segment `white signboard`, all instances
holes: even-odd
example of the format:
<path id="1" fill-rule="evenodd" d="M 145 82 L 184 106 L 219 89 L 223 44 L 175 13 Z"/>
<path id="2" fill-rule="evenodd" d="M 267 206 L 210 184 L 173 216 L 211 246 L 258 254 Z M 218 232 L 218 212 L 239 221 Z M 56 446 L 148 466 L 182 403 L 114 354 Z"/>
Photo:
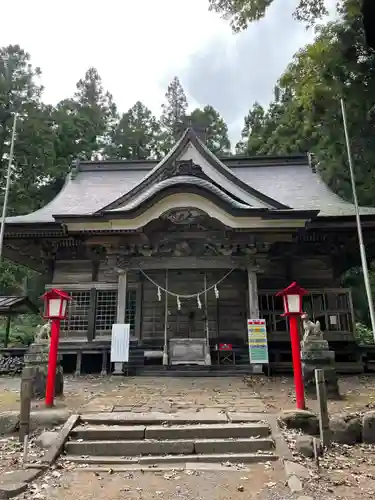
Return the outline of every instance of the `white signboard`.
<path id="1" fill-rule="evenodd" d="M 114 363 L 121 362 L 129 362 L 129 351 L 130 329 L 130 324 L 113 324 L 112 327 L 111 350 L 110 357 L 110 361 Z"/>

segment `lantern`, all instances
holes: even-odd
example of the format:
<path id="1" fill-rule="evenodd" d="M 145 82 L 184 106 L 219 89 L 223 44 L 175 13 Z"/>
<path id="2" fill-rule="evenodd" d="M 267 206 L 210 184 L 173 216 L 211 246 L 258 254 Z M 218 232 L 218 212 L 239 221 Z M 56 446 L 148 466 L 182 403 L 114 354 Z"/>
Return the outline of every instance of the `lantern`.
<path id="1" fill-rule="evenodd" d="M 309 293 L 295 282 L 294 282 L 285 289 L 277 293 L 277 296 L 281 296 L 283 298 L 284 314 L 283 316 L 301 315 L 303 314 L 302 301 L 302 297 Z"/>
<path id="2" fill-rule="evenodd" d="M 44 309 L 44 317 L 47 319 L 58 319 L 62 320 L 66 318 L 67 312 L 67 305 L 71 298 L 68 294 L 60 290 L 54 288 L 47 292 L 41 297 L 44 301 L 45 306 Z"/>
<path id="3" fill-rule="evenodd" d="M 305 409 L 305 402 L 304 387 L 300 349 L 300 337 L 299 333 L 298 316 L 303 315 L 302 306 L 302 298 L 309 292 L 302 288 L 295 282 L 294 282 L 285 289 L 277 293 L 277 296 L 283 297 L 284 312 L 283 316 L 287 316 L 289 320 L 289 327 L 291 342 L 293 368 L 295 384 L 296 402 L 297 409 Z"/>

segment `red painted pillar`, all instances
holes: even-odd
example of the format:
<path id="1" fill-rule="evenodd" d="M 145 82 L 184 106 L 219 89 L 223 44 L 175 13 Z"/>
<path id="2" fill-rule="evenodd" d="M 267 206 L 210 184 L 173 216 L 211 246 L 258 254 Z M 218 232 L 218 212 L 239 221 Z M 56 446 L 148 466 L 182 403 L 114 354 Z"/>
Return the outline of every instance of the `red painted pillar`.
<path id="1" fill-rule="evenodd" d="M 52 407 L 54 403 L 55 387 L 56 371 L 58 355 L 59 336 L 60 330 L 60 319 L 53 319 L 51 326 L 51 333 L 49 353 L 48 368 L 48 372 L 46 384 L 46 388 L 45 403 L 47 407 Z"/>
<path id="2" fill-rule="evenodd" d="M 302 367 L 300 351 L 300 341 L 298 325 L 298 320 L 296 315 L 289 316 L 290 335 L 291 339 L 292 355 L 294 377 L 296 398 L 296 405 L 297 409 L 305 409 L 305 403 L 304 386 L 302 372 Z"/>

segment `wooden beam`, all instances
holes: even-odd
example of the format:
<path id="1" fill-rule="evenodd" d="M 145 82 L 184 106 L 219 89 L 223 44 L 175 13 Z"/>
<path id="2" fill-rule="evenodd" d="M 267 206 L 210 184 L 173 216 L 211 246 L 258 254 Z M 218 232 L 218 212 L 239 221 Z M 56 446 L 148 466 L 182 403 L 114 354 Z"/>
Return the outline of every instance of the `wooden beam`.
<path id="1" fill-rule="evenodd" d="M 154 258 L 153 257 L 124 259 L 118 266 L 128 269 L 138 269 L 140 268 L 145 270 L 150 269 L 173 269 L 177 270 L 190 269 L 230 269 L 234 268 L 239 269 L 251 269 L 255 271 L 259 271 L 259 267 L 258 264 L 248 257 L 237 257 L 214 256 L 210 257 L 176 257 Z"/>

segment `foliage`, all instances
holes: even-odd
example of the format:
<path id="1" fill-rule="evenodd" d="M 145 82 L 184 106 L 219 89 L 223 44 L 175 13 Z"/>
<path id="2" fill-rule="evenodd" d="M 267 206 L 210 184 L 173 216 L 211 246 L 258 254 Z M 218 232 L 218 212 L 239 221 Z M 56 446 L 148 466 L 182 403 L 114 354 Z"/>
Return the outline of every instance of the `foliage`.
<path id="1" fill-rule="evenodd" d="M 375 53 L 366 49 L 358 0 L 345 0 L 340 10 L 341 18 L 322 27 L 317 28 L 317 36 L 314 42 L 300 50 L 279 80 L 275 98 L 267 111 L 255 104 L 246 117 L 242 140 L 238 147 L 249 154 L 275 154 L 301 152 L 310 152 L 314 154 L 316 162 L 325 181 L 338 194 L 351 202 L 351 191 L 345 142 L 340 105 L 340 97 L 344 98 L 348 120 L 348 125 L 354 162 L 356 167 L 356 179 L 360 203 L 364 205 L 373 205 L 375 190 L 375 171 L 372 167 L 375 159 L 375 144 L 373 140 L 375 113 Z"/>
<path id="2" fill-rule="evenodd" d="M 359 344 L 363 345 L 374 344 L 374 339 L 372 331 L 367 326 L 362 323 L 356 323 L 356 339 Z"/>
<path id="3" fill-rule="evenodd" d="M 211 106 L 207 105 L 202 109 L 195 109 L 190 115 L 190 120 L 192 127 L 198 130 L 200 129 L 204 131 L 205 138 L 207 147 L 215 154 L 221 156 L 230 155 L 230 142 L 228 134 L 228 128 L 225 122 L 218 112 Z"/>
<path id="4" fill-rule="evenodd" d="M 361 323 L 367 325 L 371 325 L 370 319 L 367 296 L 364 282 L 364 278 L 361 266 L 355 266 L 348 270 L 343 277 L 343 282 L 344 286 L 352 289 L 352 298 L 357 320 Z M 369 268 L 369 276 L 372 295 L 375 298 L 375 262 L 373 262 Z"/>
<path id="5" fill-rule="evenodd" d="M 33 342 L 34 336 L 37 330 L 37 326 L 42 323 L 41 318 L 36 315 L 21 315 L 12 319 L 10 327 L 10 332 L 8 345 L 9 347 L 22 346 L 22 345 L 27 346 Z M 0 319 L 0 345 L 3 345 L 5 337 L 6 327 L 6 318 L 2 317 Z"/>
<path id="6" fill-rule="evenodd" d="M 160 157 L 160 137 L 161 131 L 159 123 L 150 110 L 142 103 L 139 100 L 135 105 L 122 115 L 113 132 L 111 143 L 107 149 L 108 156 L 119 159 L 147 159 Z"/>
<path id="7" fill-rule="evenodd" d="M 165 96 L 166 102 L 162 106 L 162 113 L 160 121 L 163 133 L 164 142 L 163 147 L 164 152 L 167 153 L 171 148 L 180 135 L 186 121 L 186 114 L 188 106 L 186 95 L 178 77 L 174 77 L 172 81 L 169 85 Z"/>
<path id="8" fill-rule="evenodd" d="M 209 0 L 209 9 L 220 13 L 224 19 L 229 20 L 233 30 L 236 32 L 246 29 L 251 22 L 260 20 L 265 17 L 268 9 L 274 2 L 274 0 Z M 325 4 L 325 0 L 294 0 L 296 8 L 294 14 L 295 18 L 301 21 L 311 24 L 328 14 L 327 9 Z"/>

